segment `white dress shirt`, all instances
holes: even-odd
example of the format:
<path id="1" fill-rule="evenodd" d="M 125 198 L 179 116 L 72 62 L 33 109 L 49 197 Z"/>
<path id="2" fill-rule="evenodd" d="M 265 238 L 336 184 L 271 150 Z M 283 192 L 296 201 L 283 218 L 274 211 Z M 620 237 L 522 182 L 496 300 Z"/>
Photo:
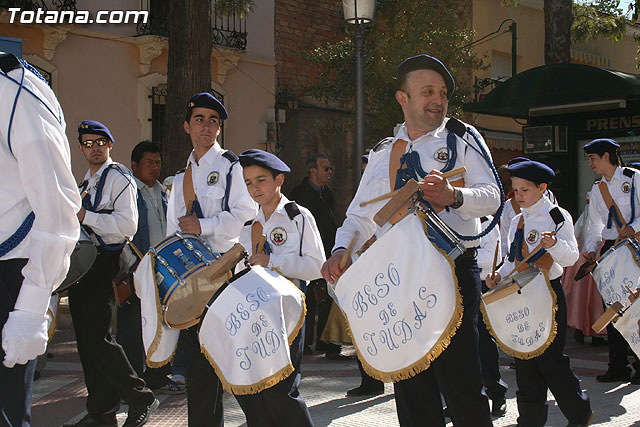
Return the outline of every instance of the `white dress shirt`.
<path id="1" fill-rule="evenodd" d="M 613 200 L 617 205 L 624 219 L 624 222 L 628 222 L 631 218 L 631 197 L 634 197 L 635 213 L 635 217 L 633 222 L 629 224 L 636 232 L 640 231 L 640 188 L 639 172 L 636 170 L 631 178 L 624 175 L 623 168 L 617 167 L 610 181 L 602 178 L 606 183 L 610 194 Z M 589 211 L 589 223 L 588 227 L 589 233 L 585 247 L 585 251 L 590 252 L 596 252 L 602 240 L 615 240 L 619 233 L 614 220 L 610 229 L 606 228 L 608 217 L 608 209 L 605 204 L 597 182 L 592 186 L 591 195 L 588 206 Z M 636 190 L 632 196 L 632 188 Z"/>
<path id="2" fill-rule="evenodd" d="M 65 131 L 66 126 L 61 108 L 52 90 L 41 80 L 33 74 L 25 70 L 23 88 L 19 95 L 11 130 L 11 154 L 8 144 L 8 134 L 9 120 L 19 85 L 4 76 L 0 76 L 0 156 L 0 243 L 13 235 L 31 211 L 35 212 L 35 220 L 29 233 L 20 244 L 0 259 L 29 259 L 22 272 L 24 278 L 15 308 L 21 310 L 44 315 L 47 310 L 52 290 L 65 279 L 69 266 L 69 257 L 79 237 L 79 224 L 76 214 L 80 207 L 80 196 L 71 169 L 70 150 Z M 8 75 L 19 82 L 24 69 L 15 69 Z M 38 100 L 27 89 L 37 96 Z"/>
<path id="3" fill-rule="evenodd" d="M 102 174 L 111 164 L 115 165 L 107 174 L 100 202 L 96 208 L 97 211 L 104 210 L 112 210 L 112 213 L 102 213 L 87 211 L 82 224 L 89 227 L 107 244 L 120 244 L 124 242 L 126 237 L 133 238 L 137 230 L 138 216 L 136 187 L 131 172 L 123 165 L 114 161 L 109 157 L 96 173 L 92 175 L 88 170 L 84 178 L 88 182 L 87 190 L 91 199 L 91 203 L 95 203 L 96 190 Z M 91 237 L 95 244 L 100 244 L 93 234 Z"/>
<path id="4" fill-rule="evenodd" d="M 298 205 L 301 214 L 290 219 L 285 209 L 285 205 L 290 202 L 283 194 L 280 201 L 268 220 L 265 220 L 264 212 L 260 206 L 257 218 L 252 222 L 258 222 L 262 224 L 264 234 L 271 250 L 268 267 L 291 279 L 297 279 L 305 281 L 320 279 L 322 275 L 320 270 L 325 260 L 325 256 L 322 241 L 314 217 L 307 208 Z M 251 235 L 252 225 L 248 224 L 243 227 L 240 234 L 240 242 L 250 254 L 253 254 Z M 237 269 L 241 270 L 243 266 L 239 264 Z M 302 255 L 300 253 L 302 243 Z"/>
<path id="5" fill-rule="evenodd" d="M 530 253 L 540 244 L 542 232 L 554 232 L 556 225 L 549 212 L 557 206 L 550 202 L 545 195 L 530 208 L 521 208 L 521 213 L 515 216 L 510 225 L 508 244 L 510 248 L 521 216 L 524 216 L 524 240 Z M 558 207 L 565 219 L 564 223 L 555 236 L 557 240 L 556 244 L 546 250 L 553 258 L 554 262 L 549 271 L 550 280 L 556 279 L 562 275 L 564 267 L 572 266 L 577 260 L 579 256 L 577 242 L 575 237 L 572 217 L 565 209 Z M 510 273 L 517 263 L 506 259 L 498 271 L 502 277 Z"/>
<path id="6" fill-rule="evenodd" d="M 358 248 L 375 233 L 381 232 L 373 220 L 374 215 L 384 206 L 388 199 L 361 207 L 360 203 L 394 190 L 390 187 L 389 164 L 392 145 L 399 139 L 407 141 L 406 152 L 415 151 L 419 153 L 422 168 L 427 173 L 434 169 L 441 170 L 445 165 L 445 161 L 437 160 L 436 153 L 446 150 L 446 139 L 449 131 L 444 126 L 449 119 L 445 119 L 440 127 L 414 140 L 410 140 L 404 123 L 392 143 L 383 149 L 370 154 L 368 163 L 355 196 L 347 211 L 347 218 L 337 232 L 334 250 L 347 247 L 353 235 L 358 231 L 359 235 L 355 248 Z M 454 169 L 465 166 L 467 170 L 464 174 L 465 188 L 460 188 L 464 197 L 464 204 L 459 209 L 445 209 L 438 214 L 441 219 L 454 230 L 463 235 L 471 236 L 480 233 L 480 217 L 494 214 L 500 206 L 500 193 L 494 177 L 484 158 L 470 147 L 461 138 L 457 137 L 457 157 Z M 466 247 L 478 247 L 479 239 L 463 242 Z M 478 147 L 471 135 L 466 134 L 466 138 L 473 147 Z M 461 176 L 451 177 L 452 181 L 459 180 Z M 482 142 L 487 154 L 489 149 Z"/>
<path id="7" fill-rule="evenodd" d="M 251 198 L 244 183 L 242 168 L 239 163 L 234 165 L 231 174 L 232 180 L 228 203 L 230 211 L 225 211 L 222 205 L 227 185 L 226 181 L 231 162 L 222 155 L 224 151 L 216 142 L 198 162 L 195 161 L 194 152 L 190 154 L 187 165 L 192 164 L 192 177 L 194 189 L 204 217 L 199 219 L 201 230 L 201 235 L 209 244 L 214 252 L 226 252 L 237 242 L 240 231 L 244 223 L 255 218 L 257 214 L 257 205 Z M 167 235 L 171 235 L 180 230 L 178 223 L 178 218 L 186 215 L 186 209 L 184 200 L 183 185 L 185 172 L 176 175 L 173 184 L 168 205 L 167 218 Z"/>
<path id="8" fill-rule="evenodd" d="M 480 276 L 481 280 L 485 279 L 487 275 L 491 274 L 496 246 L 498 247 L 498 257 L 496 261 L 497 266 L 500 262 L 501 231 L 500 226 L 496 226 L 487 234 L 480 239 L 480 243 L 477 252 L 477 263 L 481 270 Z M 493 219 L 493 216 L 489 215 L 485 221 L 480 224 L 483 231 L 487 228 Z"/>

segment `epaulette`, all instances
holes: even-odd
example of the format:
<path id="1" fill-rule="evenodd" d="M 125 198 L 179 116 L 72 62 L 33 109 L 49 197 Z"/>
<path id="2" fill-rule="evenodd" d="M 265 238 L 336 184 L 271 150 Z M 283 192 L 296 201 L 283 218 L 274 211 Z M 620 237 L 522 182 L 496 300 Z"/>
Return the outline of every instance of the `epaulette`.
<path id="1" fill-rule="evenodd" d="M 372 152 L 376 152 L 387 147 L 393 142 L 394 138 L 392 137 L 387 137 L 378 142 L 371 150 Z"/>
<path id="2" fill-rule="evenodd" d="M 175 175 L 182 174 L 180 173 L 185 173 L 186 169 L 187 168 L 184 168 L 180 170 L 175 173 Z"/>
<path id="3" fill-rule="evenodd" d="M 244 223 L 243 227 L 245 226 L 249 226 L 253 224 L 254 220 L 248 220 L 248 221 Z"/>
<path id="4" fill-rule="evenodd" d="M 486 216 L 484 216 L 480 218 L 481 223 L 483 223 L 489 220 Z"/>
<path id="5" fill-rule="evenodd" d="M 232 163 L 233 163 L 239 160 L 239 157 L 233 152 L 229 150 L 227 150 L 223 152 L 222 155 L 224 157 Z"/>
<path id="6" fill-rule="evenodd" d="M 14 69 L 18 69 L 22 67 L 22 65 L 18 59 L 14 54 L 8 53 L 0 53 L 0 68 L 3 72 L 7 74 Z"/>
<path id="7" fill-rule="evenodd" d="M 285 210 L 287 213 L 290 219 L 292 220 L 298 215 L 300 215 L 300 211 L 298 205 L 293 201 L 292 201 L 284 205 Z"/>
<path id="8" fill-rule="evenodd" d="M 635 173 L 635 170 L 631 168 L 627 167 L 624 167 L 623 170 L 623 174 L 628 177 L 631 178 L 632 178 Z"/>
<path id="9" fill-rule="evenodd" d="M 565 219 L 562 213 L 559 208 L 559 207 L 556 206 L 549 211 L 549 213 L 555 224 L 558 225 L 564 222 L 566 220 Z"/>

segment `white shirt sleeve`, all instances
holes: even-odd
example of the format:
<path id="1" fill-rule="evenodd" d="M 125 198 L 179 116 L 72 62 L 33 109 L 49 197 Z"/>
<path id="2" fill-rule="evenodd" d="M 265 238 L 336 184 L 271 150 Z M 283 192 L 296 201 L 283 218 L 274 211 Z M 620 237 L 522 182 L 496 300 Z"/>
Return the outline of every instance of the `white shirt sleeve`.
<path id="1" fill-rule="evenodd" d="M 33 90 L 40 89 L 37 93 L 46 96 L 44 100 L 54 112 L 59 113 L 58 119 L 37 99 L 23 90 L 19 97 L 13 119 L 11 139 L 13 154 L 18 165 L 19 176 L 14 178 L 10 185 L 21 186 L 35 215 L 35 220 L 29 234 L 28 261 L 21 274 L 25 277 L 14 309 L 45 315 L 52 290 L 64 280 L 69 267 L 69 257 L 79 237 L 79 224 L 76 214 L 81 204 L 79 192 L 71 171 L 70 152 L 65 132 L 65 121 L 53 92 L 34 76 Z M 2 109 L 12 108 L 6 98 Z M 0 91 L 0 96 L 6 96 L 9 91 Z M 10 110 L 5 113 L 8 119 Z"/>
<path id="2" fill-rule="evenodd" d="M 568 267 L 573 265 L 579 258 L 579 253 L 577 241 L 575 237 L 573 222 L 572 218 L 568 212 L 563 209 L 560 209 L 565 219 L 565 222 L 556 234 L 557 241 L 555 245 L 547 249 L 547 251 L 553 258 L 554 262 L 560 265 L 560 267 Z"/>
<path id="3" fill-rule="evenodd" d="M 482 269 L 481 278 L 483 281 L 486 276 L 485 272 L 490 275 L 496 248 L 498 248 L 498 258 L 495 263 L 499 265 L 500 257 L 500 228 L 496 225 L 489 233 L 480 239 L 480 244 L 477 251 L 477 260 L 478 266 Z M 489 220 L 482 224 L 482 230 L 486 229 L 491 220 L 490 218 Z"/>
<path id="4" fill-rule="evenodd" d="M 597 207 L 601 204 L 604 206 L 604 202 L 597 184 L 594 184 L 592 189 L 588 207 L 588 220 L 587 224 L 588 234 L 585 244 L 584 252 L 596 252 L 602 240 L 602 231 L 605 225 L 603 221 L 602 216 Z"/>

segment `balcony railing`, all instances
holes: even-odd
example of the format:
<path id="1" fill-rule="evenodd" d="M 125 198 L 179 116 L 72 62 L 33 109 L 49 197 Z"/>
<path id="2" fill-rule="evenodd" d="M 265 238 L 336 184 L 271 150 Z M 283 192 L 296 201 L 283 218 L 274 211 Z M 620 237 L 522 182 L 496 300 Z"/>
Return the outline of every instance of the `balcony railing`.
<path id="1" fill-rule="evenodd" d="M 77 11 L 76 0 L 0 0 L 0 9 L 18 8 L 24 11 L 27 10 L 35 11 L 39 9 L 45 10 L 72 11 Z"/>
<path id="2" fill-rule="evenodd" d="M 235 14 L 228 14 L 222 15 L 216 14 L 213 4 L 216 0 L 212 0 L 211 34 L 213 44 L 240 50 L 245 50 L 247 42 L 246 18 Z M 140 10 L 145 10 L 149 11 L 149 19 L 147 23 L 139 25 L 138 30 L 138 35 L 158 35 L 168 38 L 169 0 L 140 0 Z"/>

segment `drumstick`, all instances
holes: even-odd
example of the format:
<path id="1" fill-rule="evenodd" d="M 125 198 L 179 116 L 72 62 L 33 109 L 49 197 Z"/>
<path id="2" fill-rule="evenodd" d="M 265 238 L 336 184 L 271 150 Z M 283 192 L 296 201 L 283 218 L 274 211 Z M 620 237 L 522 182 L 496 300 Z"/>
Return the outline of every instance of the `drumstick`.
<path id="1" fill-rule="evenodd" d="M 359 233 L 360 232 L 356 231 L 353 236 L 347 248 L 344 253 L 339 265 L 340 270 L 342 270 L 345 268 L 347 261 L 351 255 L 351 253 L 358 237 Z"/>
<path id="2" fill-rule="evenodd" d="M 539 251 L 538 250 L 542 248 L 542 242 L 532 250 L 524 259 L 519 262 L 509 274 L 504 277 L 505 279 L 509 277 L 514 273 L 523 265 L 535 254 Z M 554 236 L 556 234 L 556 230 L 551 233 L 551 236 Z"/>
<path id="3" fill-rule="evenodd" d="M 265 241 L 266 243 L 266 235 L 262 234 L 258 243 L 257 248 L 255 253 L 258 254 L 262 252 L 263 252 Z"/>
<path id="4" fill-rule="evenodd" d="M 139 259 L 142 259 L 144 256 L 136 246 L 130 239 L 129 237 L 125 237 L 126 240 L 129 245 Z"/>
<path id="5" fill-rule="evenodd" d="M 494 279 L 495 275 L 497 260 L 499 250 L 499 246 L 497 243 L 496 246 L 493 259 L 491 274 L 491 278 Z"/>
<path id="6" fill-rule="evenodd" d="M 359 206 L 362 207 L 394 196 L 401 190 L 399 189 L 382 195 L 368 201 L 361 202 Z M 466 168 L 464 166 L 444 173 L 440 176 L 444 179 L 448 179 L 449 178 L 466 172 Z M 423 184 L 422 180 L 419 184 Z"/>

